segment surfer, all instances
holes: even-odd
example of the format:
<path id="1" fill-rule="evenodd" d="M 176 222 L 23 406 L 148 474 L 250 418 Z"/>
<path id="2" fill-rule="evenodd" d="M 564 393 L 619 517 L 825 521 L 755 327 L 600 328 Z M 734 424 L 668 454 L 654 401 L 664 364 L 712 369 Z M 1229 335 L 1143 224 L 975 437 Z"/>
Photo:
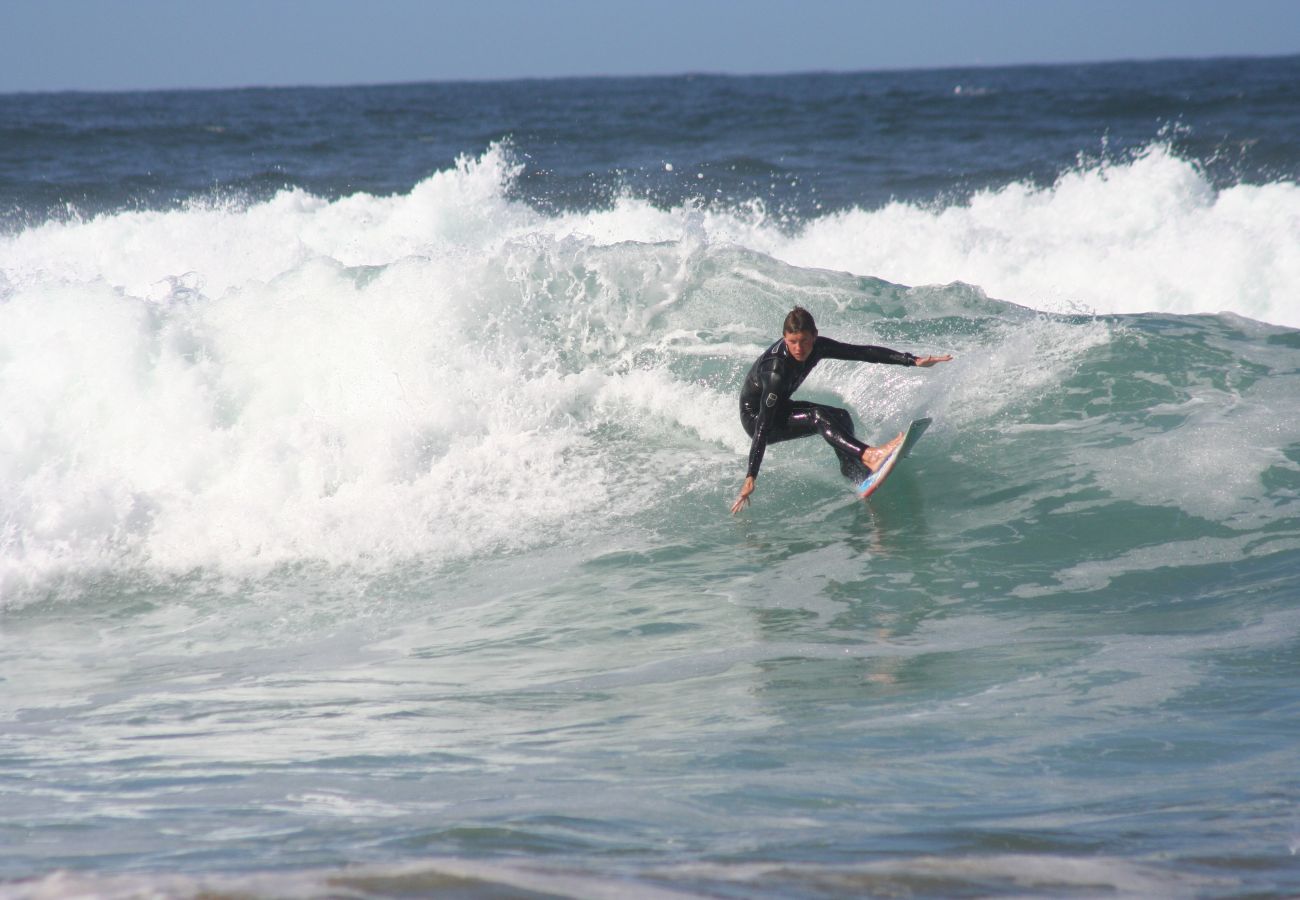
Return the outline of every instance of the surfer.
<path id="1" fill-rule="evenodd" d="M 952 360 L 951 355 L 920 357 L 882 347 L 842 343 L 818 334 L 813 315 L 798 305 L 786 316 L 782 339 L 773 344 L 755 362 L 746 376 L 740 395 L 741 424 L 752 439 L 746 476 L 741 492 L 731 508 L 733 515 L 748 504 L 767 445 L 819 433 L 834 448 L 847 478 L 872 472 L 904 438 L 902 433 L 882 446 L 872 447 L 855 439 L 851 417 L 847 410 L 804 401 L 791 401 L 791 396 L 821 359 L 835 359 L 925 367 Z"/>

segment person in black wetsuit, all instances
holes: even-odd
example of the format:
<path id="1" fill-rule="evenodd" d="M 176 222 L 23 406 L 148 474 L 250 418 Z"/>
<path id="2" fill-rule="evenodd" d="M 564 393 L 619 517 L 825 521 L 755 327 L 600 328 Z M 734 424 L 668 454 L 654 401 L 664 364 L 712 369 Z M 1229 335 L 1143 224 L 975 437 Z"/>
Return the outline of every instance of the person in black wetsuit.
<path id="1" fill-rule="evenodd" d="M 796 306 L 785 319 L 782 339 L 773 344 L 756 360 L 746 377 L 740 396 L 740 413 L 743 426 L 752 439 L 747 474 L 739 496 L 730 509 L 733 514 L 748 504 L 767 445 L 820 433 L 840 457 L 841 471 L 849 478 L 865 477 L 879 465 L 903 438 L 902 433 L 881 447 L 871 447 L 855 439 L 851 417 L 847 410 L 804 401 L 792 401 L 790 397 L 821 359 L 836 359 L 924 367 L 951 360 L 951 355 L 921 357 L 877 346 L 845 344 L 818 334 L 812 314 Z"/>

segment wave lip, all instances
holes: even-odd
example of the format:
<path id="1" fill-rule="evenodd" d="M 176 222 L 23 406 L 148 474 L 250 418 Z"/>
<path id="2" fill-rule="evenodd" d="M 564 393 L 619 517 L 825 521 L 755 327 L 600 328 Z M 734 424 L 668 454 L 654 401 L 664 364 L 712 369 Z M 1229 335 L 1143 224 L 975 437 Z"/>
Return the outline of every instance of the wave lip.
<path id="1" fill-rule="evenodd" d="M 1214 189 L 1196 164 L 1176 157 L 1168 147 L 1157 143 L 1129 162 L 1082 165 L 1043 188 L 1022 182 L 980 192 L 963 204 L 927 206 L 896 202 L 878 210 L 853 209 L 816 220 L 773 251 L 791 263 L 871 274 L 906 285 L 963 281 L 981 286 L 988 294 L 1047 312 L 1088 311 L 1101 314 L 1160 312 L 1184 315 L 1228 312 L 1269 323 L 1300 329 L 1300 305 L 1294 301 L 1294 285 L 1300 282 L 1300 186 L 1288 181 Z"/>
<path id="2" fill-rule="evenodd" d="M 580 236 L 603 243 L 671 241 L 691 232 L 713 243 L 734 243 L 802 266 L 834 269 L 911 285 L 969 283 L 995 297 L 1050 312 L 1214 314 L 1227 312 L 1277 325 L 1300 328 L 1300 309 L 1292 290 L 1300 278 L 1300 188 L 1290 180 L 1213 187 L 1201 167 L 1156 142 L 1126 162 L 1082 162 L 1045 188 L 1021 180 L 953 203 L 891 203 L 877 209 L 854 208 L 792 223 L 755 200 L 716 205 L 707 197 L 666 210 L 626 193 L 597 208 L 546 215 L 511 197 L 523 170 L 506 144 L 424 179 L 409 192 L 389 197 L 355 194 L 330 202 L 294 188 L 262 204 L 196 202 L 178 211 L 126 212 L 38 225 L 0 239 L 0 294 L 35 280 L 105 281 L 138 296 L 154 296 L 170 280 L 199 272 L 209 292 L 224 292 L 251 278 L 266 281 L 319 254 L 349 266 L 386 264 L 410 256 L 462 249 L 471 256 L 531 235 Z"/>

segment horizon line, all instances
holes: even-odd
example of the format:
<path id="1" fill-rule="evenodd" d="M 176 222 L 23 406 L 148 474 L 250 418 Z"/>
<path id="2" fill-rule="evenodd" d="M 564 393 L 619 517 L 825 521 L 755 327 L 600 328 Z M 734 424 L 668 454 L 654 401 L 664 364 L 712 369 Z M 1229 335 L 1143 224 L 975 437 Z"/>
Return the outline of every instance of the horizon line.
<path id="1" fill-rule="evenodd" d="M 89 95 L 206 92 L 321 90 L 356 88 L 408 87 L 426 85 L 488 85 L 530 82 L 596 81 L 710 78 L 778 78 L 807 76 L 930 73 L 1045 68 L 1098 67 L 1102 66 L 1285 60 L 1300 58 L 1300 52 L 1283 54 L 1228 54 L 1204 56 L 1119 57 L 1115 58 L 1028 62 L 946 64 L 929 66 L 887 66 L 857 69 L 797 69 L 778 71 L 730 71 L 686 70 L 677 72 L 604 74 L 571 74 L 487 77 L 459 77 L 385 81 L 277 83 L 152 87 L 86 88 L 82 87 L 0 90 L 0 96 L 85 94 Z"/>

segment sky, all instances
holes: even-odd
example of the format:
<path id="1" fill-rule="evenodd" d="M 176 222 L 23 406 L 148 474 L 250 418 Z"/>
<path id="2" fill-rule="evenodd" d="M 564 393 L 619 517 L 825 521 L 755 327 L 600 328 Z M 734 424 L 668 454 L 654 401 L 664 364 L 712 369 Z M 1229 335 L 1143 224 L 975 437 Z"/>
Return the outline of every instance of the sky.
<path id="1" fill-rule="evenodd" d="M 164 0 L 0 0 L 0 93 L 70 90 L 135 90 L 263 86 L 332 85 L 585 76 L 878 70 L 1128 60 L 1300 54 L 1300 0 Z"/>

